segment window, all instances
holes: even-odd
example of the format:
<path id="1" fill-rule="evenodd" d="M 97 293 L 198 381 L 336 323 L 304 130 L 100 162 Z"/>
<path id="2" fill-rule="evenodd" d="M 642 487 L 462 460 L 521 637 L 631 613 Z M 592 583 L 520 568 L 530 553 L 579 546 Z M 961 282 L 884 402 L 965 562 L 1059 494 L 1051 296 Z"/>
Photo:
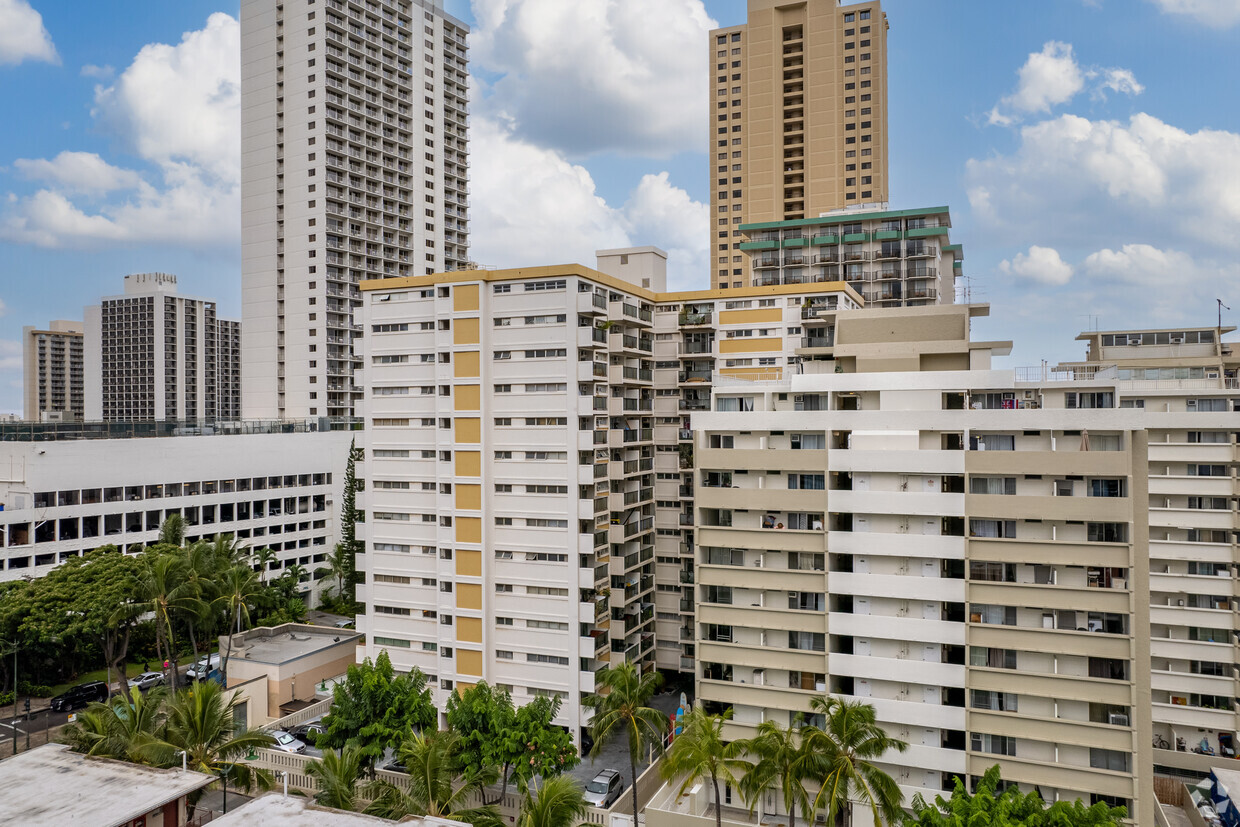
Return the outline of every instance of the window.
<path id="1" fill-rule="evenodd" d="M 527 653 L 526 662 L 567 666 L 570 661 L 567 657 L 534 653 Z"/>
<path id="2" fill-rule="evenodd" d="M 564 588 L 549 587 L 541 586 L 526 586 L 526 594 L 563 597 L 568 596 L 568 590 Z"/>
<path id="3" fill-rule="evenodd" d="M 529 628 L 550 630 L 559 631 L 567 631 L 569 628 L 568 624 L 564 622 L 537 620 L 526 620 L 526 627 Z"/>
<path id="4" fill-rule="evenodd" d="M 972 748 L 973 752 L 981 752 L 999 755 L 1016 756 L 1016 738 L 1009 736 L 1004 736 L 974 732 L 971 735 Z"/>
<path id="5" fill-rule="evenodd" d="M 513 626 L 514 622 L 513 618 L 509 617 L 503 617 L 497 616 L 495 619 L 496 624 L 500 626 Z"/>
<path id="6" fill-rule="evenodd" d="M 1016 481 L 1014 477 L 972 477 L 970 483 L 970 493 L 975 494 L 1000 495 L 1016 495 Z"/>

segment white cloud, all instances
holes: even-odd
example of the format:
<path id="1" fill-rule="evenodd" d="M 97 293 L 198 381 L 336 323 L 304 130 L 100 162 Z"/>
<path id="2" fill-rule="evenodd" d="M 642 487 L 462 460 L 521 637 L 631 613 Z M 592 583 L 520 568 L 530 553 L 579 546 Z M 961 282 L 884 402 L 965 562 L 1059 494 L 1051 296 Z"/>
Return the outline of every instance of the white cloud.
<path id="1" fill-rule="evenodd" d="M 1133 96 L 1143 93 L 1145 87 L 1137 81 L 1134 74 L 1130 70 L 1119 68 L 1109 68 L 1101 71 L 1101 82 L 1099 86 L 1100 90 L 1109 90 Z"/>
<path id="2" fill-rule="evenodd" d="M 990 123 L 1006 125 L 1012 123 L 1025 114 L 1050 111 L 1052 106 L 1067 102 L 1084 88 L 1085 77 L 1076 61 L 1071 44 L 1055 41 L 1047 41 L 1040 52 L 1030 53 L 1025 64 L 1017 72 L 1019 80 L 1017 90 L 1002 99 L 991 112 L 989 117 Z"/>
<path id="3" fill-rule="evenodd" d="M 669 252 L 669 281 L 686 285 L 706 272 L 707 205 L 693 201 L 685 191 L 669 184 L 667 173 L 644 176 L 623 206 L 611 206 L 597 193 L 592 176 L 584 167 L 571 163 L 558 151 L 537 146 L 510 133 L 505 127 L 477 115 L 471 122 L 473 180 L 471 226 L 471 255 L 480 263 L 505 267 L 552 263 L 580 263 L 593 267 L 595 250 L 653 243 Z"/>
<path id="4" fill-rule="evenodd" d="M 7 314 L 8 308 L 4 301 L 0 298 L 0 318 Z"/>
<path id="5" fill-rule="evenodd" d="M 1019 253 L 1010 260 L 1003 260 L 998 267 L 1003 273 L 1047 285 L 1063 285 L 1072 279 L 1073 268 L 1063 260 L 1056 249 L 1034 245 L 1029 247 L 1028 253 Z"/>
<path id="6" fill-rule="evenodd" d="M 1050 112 L 1053 107 L 1067 103 L 1090 84 L 1093 96 L 1103 98 L 1108 90 L 1132 96 L 1141 94 L 1145 89 L 1130 70 L 1114 67 L 1108 68 L 1078 65 L 1072 44 L 1056 41 L 1047 41 L 1040 52 L 1030 53 L 1025 63 L 1017 72 L 1019 81 L 1016 91 L 1002 98 L 988 115 L 989 123 L 1006 126 L 1019 122 L 1027 115 Z"/>
<path id="7" fill-rule="evenodd" d="M 115 74 L 115 69 L 109 65 L 100 66 L 92 64 L 85 64 L 80 71 L 81 76 L 94 78 L 102 80 L 110 80 Z"/>
<path id="8" fill-rule="evenodd" d="M 102 193 L 115 190 L 137 188 L 143 183 L 138 173 L 113 166 L 94 153 L 63 151 L 52 159 L 16 159 L 13 166 L 27 179 L 47 181 L 67 191 L 74 192 L 95 192 Z"/>
<path id="9" fill-rule="evenodd" d="M 1195 276 L 1203 275 L 1204 271 L 1187 253 L 1171 250 L 1162 250 L 1147 243 L 1124 244 L 1120 250 L 1105 248 L 1087 256 L 1081 265 L 1083 270 L 1091 274 L 1131 284 L 1135 286 L 1165 287 L 1169 284 L 1182 285 Z"/>
<path id="10" fill-rule="evenodd" d="M 585 3 L 560 0 L 471 0 L 477 25 L 471 33 L 471 60 L 485 71 L 499 75 L 488 96 L 475 104 L 475 110 L 508 123 L 517 137 L 576 156 L 608 151 L 651 156 L 699 150 L 707 128 L 708 77 L 702 59 L 708 31 L 718 24 L 707 15 L 701 0 L 594 0 Z"/>
<path id="11" fill-rule="evenodd" d="M 0 0 L 0 64 L 17 64 L 29 59 L 59 64 L 59 58 L 50 35 L 44 26 L 41 15 L 28 4 L 27 0 Z"/>
<path id="12" fill-rule="evenodd" d="M 1225 29 L 1240 23 L 1240 0 L 1153 0 L 1163 13 L 1190 17 L 1211 28 Z"/>
<path id="13" fill-rule="evenodd" d="M 1141 112 L 1125 123 L 1065 115 L 1021 128 L 1019 148 L 1013 153 L 966 163 L 966 184 L 973 213 L 996 234 L 1013 242 L 1031 236 L 1054 240 L 1058 248 L 1094 245 L 1121 227 L 1127 235 L 1230 250 L 1233 254 L 1240 246 L 1235 228 L 1240 222 L 1240 134 L 1206 129 L 1191 133 Z"/>
<path id="14" fill-rule="evenodd" d="M 52 159 L 20 159 L 14 166 L 26 177 L 44 182 L 45 188 L 21 198 L 10 195 L 8 208 L 0 221 L 0 238 L 47 247 L 98 246 L 102 244 L 157 242 L 196 246 L 235 242 L 240 234 L 240 108 L 239 25 L 232 17 L 213 13 L 203 29 L 185 33 L 179 45 L 147 44 L 111 86 L 96 86 L 94 118 L 127 144 L 153 171 L 147 174 L 114 166 L 93 153 L 63 152 Z"/>
<path id="15" fill-rule="evenodd" d="M 1116 249 L 1104 248 L 1088 255 L 1079 268 L 1088 281 L 1095 282 L 1102 300 L 1123 315 L 1133 318 L 1152 318 L 1168 324 L 1189 321 L 1199 324 L 1209 318 L 1215 299 L 1234 295 L 1236 281 L 1232 269 L 1213 260 L 1197 258 L 1183 251 L 1141 243 L 1126 243 Z M 1149 299 L 1174 286 L 1175 301 L 1159 301 Z"/>

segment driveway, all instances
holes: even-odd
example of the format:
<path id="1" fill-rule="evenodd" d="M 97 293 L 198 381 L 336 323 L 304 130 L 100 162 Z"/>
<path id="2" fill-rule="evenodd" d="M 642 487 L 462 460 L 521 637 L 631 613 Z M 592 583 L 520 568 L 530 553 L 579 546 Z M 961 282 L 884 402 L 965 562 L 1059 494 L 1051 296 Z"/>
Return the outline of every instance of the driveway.
<path id="1" fill-rule="evenodd" d="M 583 756 L 580 764 L 569 773 L 583 786 L 603 769 L 616 769 L 624 779 L 626 792 L 632 781 L 629 776 L 629 760 L 627 739 L 619 735 L 606 741 L 597 757 Z M 668 715 L 674 712 L 679 704 L 679 694 L 664 691 L 651 699 L 651 706 Z M 646 752 L 642 755 L 637 766 L 639 776 L 649 765 Z"/>

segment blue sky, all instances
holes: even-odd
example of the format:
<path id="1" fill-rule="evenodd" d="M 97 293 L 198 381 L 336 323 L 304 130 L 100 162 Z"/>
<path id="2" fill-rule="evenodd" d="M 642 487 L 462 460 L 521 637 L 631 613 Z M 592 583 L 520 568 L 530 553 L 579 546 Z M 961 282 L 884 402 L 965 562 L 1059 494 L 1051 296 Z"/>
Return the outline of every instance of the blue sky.
<path id="1" fill-rule="evenodd" d="M 1013 365 L 1075 356 L 1075 333 L 1095 323 L 1102 328 L 1210 323 L 1216 295 L 1240 309 L 1240 121 L 1234 88 L 1240 65 L 1240 0 L 1039 0 L 1035 2 L 888 0 L 892 206 L 950 205 L 974 300 L 992 303 L 992 318 L 977 323 L 975 336 L 1016 340 Z M 0 0 L 0 106 L 9 116 L 0 141 L 0 411 L 20 409 L 20 328 L 57 318 L 80 318 L 82 307 L 118 290 L 125 272 L 177 272 L 184 292 L 217 298 L 223 314 L 239 317 L 237 2 L 126 0 Z M 675 287 L 707 285 L 706 28 L 743 21 L 744 0 L 445 0 L 448 11 L 473 25 L 473 257 L 500 266 L 590 259 L 595 248 L 653 242 L 671 251 Z"/>

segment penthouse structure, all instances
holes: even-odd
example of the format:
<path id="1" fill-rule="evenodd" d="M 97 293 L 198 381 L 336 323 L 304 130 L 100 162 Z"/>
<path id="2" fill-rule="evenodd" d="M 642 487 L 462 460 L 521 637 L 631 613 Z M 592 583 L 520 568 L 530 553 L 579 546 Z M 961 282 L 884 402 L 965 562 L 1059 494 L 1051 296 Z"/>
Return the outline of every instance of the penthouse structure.
<path id="1" fill-rule="evenodd" d="M 709 38 L 710 180 L 715 184 L 711 192 L 712 285 L 721 289 L 749 286 L 751 274 L 741 248 L 741 225 L 812 218 L 831 210 L 889 201 L 887 130 L 887 19 L 879 2 L 843 4 L 838 0 L 749 0 L 747 23 L 712 31 Z"/>
<path id="2" fill-rule="evenodd" d="M 353 316 L 362 301 L 357 287 L 361 280 L 411 276 L 458 269 L 468 261 L 467 25 L 444 13 L 442 0 L 246 0 L 242 4 L 242 260 L 246 419 L 349 417 L 360 391 L 351 377 L 360 363 L 353 346 L 362 329 Z"/>

